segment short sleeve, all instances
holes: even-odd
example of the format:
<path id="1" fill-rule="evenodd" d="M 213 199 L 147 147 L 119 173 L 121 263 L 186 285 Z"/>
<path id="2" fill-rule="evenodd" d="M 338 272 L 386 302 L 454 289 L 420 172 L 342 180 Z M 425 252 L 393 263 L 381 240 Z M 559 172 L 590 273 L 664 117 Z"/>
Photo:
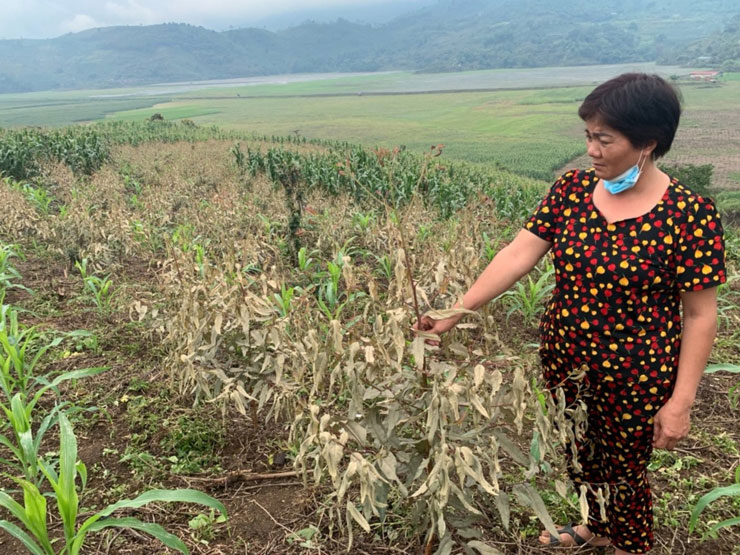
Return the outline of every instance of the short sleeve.
<path id="1" fill-rule="evenodd" d="M 574 173 L 570 172 L 560 177 L 552 186 L 548 193 L 537 208 L 533 214 L 525 224 L 524 228 L 533 233 L 545 241 L 552 242 L 557 234 L 557 222 L 561 220 L 564 200 L 564 189 L 571 180 Z"/>
<path id="2" fill-rule="evenodd" d="M 680 231 L 674 252 L 676 263 L 676 282 L 680 291 L 696 291 L 717 286 L 726 282 L 725 251 L 722 225 L 717 211 L 714 205 L 710 200 L 699 197 L 694 197 L 686 200 L 686 220 Z"/>

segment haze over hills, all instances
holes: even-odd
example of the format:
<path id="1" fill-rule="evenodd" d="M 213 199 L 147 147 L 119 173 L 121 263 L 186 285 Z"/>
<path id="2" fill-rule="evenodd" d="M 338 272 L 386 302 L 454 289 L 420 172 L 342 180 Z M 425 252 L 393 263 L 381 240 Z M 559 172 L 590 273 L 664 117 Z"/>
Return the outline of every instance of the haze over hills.
<path id="1" fill-rule="evenodd" d="M 613 0 L 563 0 L 555 5 L 549 0 L 441 0 L 401 15 L 384 24 L 356 23 L 343 19 L 328 23 L 306 22 L 277 32 L 251 27 L 218 32 L 185 24 L 98 28 L 45 40 L 0 40 L 0 92 L 113 87 L 176 81 L 215 79 L 284 73 L 392 70 L 447 71 L 507 67 L 528 67 L 618 63 L 658 60 L 691 63 L 697 61 L 677 54 L 692 51 L 706 60 L 705 48 L 688 45 L 709 43 L 728 30 L 728 23 L 740 10 L 736 0 L 673 0 L 669 1 Z M 728 46 L 726 56 L 732 61 L 733 51 Z"/>
<path id="2" fill-rule="evenodd" d="M 326 22 L 333 22 L 340 18 L 355 22 L 376 25 L 384 24 L 399 16 L 422 7 L 434 4 L 437 0 L 387 0 L 369 5 L 334 5 L 330 7 L 317 7 L 295 11 L 264 17 L 245 25 L 231 25 L 230 28 L 239 27 L 257 27 L 275 31 L 302 24 L 307 21 Z"/>

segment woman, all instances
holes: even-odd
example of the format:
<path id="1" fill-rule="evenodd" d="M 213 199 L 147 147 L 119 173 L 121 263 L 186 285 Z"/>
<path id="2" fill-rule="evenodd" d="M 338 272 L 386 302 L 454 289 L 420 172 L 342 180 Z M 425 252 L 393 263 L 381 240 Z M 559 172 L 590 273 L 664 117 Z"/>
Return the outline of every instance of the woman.
<path id="1" fill-rule="evenodd" d="M 616 555 L 646 553 L 653 545 L 652 504 L 646 469 L 653 447 L 671 449 L 688 434 L 691 407 L 716 334 L 716 286 L 725 281 L 723 230 L 713 203 L 659 170 L 655 161 L 670 149 L 680 117 L 680 102 L 675 89 L 657 75 L 627 73 L 602 84 L 589 94 L 578 111 L 584 121 L 587 151 L 593 163 L 592 169 L 570 171 L 557 180 L 542 203 L 511 244 L 501 250 L 462 299 L 462 308 L 476 310 L 508 289 L 550 250 L 556 273 L 556 287 L 540 324 L 544 379 L 552 390 L 562 386 L 570 403 L 579 399 L 587 405 L 588 435 L 578 450 L 579 473 L 571 465 L 570 476 L 576 485 L 587 484 L 590 514 L 587 526 L 564 526 L 558 539 L 543 531 L 539 541 L 548 545 L 614 545 Z M 456 325 L 461 316 L 440 320 L 422 319 L 421 328 L 440 335 Z M 595 491 L 608 489 L 607 520 L 601 521 Z M 568 378 L 587 369 L 581 382 Z"/>

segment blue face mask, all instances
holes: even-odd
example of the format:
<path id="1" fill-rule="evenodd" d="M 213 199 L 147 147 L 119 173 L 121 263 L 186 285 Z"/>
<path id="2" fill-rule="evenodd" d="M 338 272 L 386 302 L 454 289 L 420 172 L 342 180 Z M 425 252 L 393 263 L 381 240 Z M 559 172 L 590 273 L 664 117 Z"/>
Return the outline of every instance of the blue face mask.
<path id="1" fill-rule="evenodd" d="M 602 179 L 601 181 L 605 189 L 612 194 L 617 194 L 622 192 L 635 186 L 642 172 L 642 168 L 647 158 L 643 161 L 643 151 L 641 153 L 637 163 L 622 174 L 611 180 Z"/>

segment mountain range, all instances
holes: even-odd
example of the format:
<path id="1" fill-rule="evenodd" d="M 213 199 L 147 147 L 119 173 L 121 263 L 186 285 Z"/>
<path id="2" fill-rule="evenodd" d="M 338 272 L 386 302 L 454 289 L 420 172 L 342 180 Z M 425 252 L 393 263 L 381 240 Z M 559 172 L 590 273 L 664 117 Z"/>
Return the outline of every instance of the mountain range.
<path id="1" fill-rule="evenodd" d="M 405 13 L 384 24 L 359 23 L 341 19 L 330 22 L 309 21 L 276 32 L 261 28 L 232 29 L 219 32 L 182 23 L 98 28 L 44 40 L 0 40 L 0 93 L 46 90 L 118 87 L 167 82 L 229 78 L 288 73 L 394 70 L 449 71 L 506 67 L 532 67 L 619 63 L 657 60 L 691 62 L 700 57 L 707 62 L 707 52 L 718 37 L 733 33 L 731 23 L 740 11 L 737 0 L 561 0 L 556 4 L 549 0 L 443 0 Z M 731 37 L 719 43 L 734 45 Z"/>

